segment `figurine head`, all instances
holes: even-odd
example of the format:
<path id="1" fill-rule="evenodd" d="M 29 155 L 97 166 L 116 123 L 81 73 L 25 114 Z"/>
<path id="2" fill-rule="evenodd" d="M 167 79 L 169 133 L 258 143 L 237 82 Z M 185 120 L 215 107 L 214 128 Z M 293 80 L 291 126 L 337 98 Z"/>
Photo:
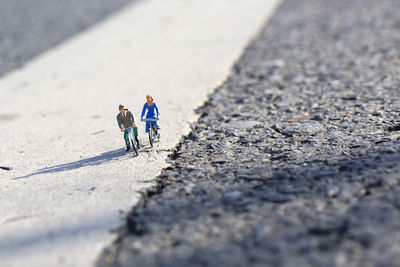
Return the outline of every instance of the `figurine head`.
<path id="1" fill-rule="evenodd" d="M 119 110 L 121 113 L 125 112 L 125 109 L 123 105 L 119 105 Z"/>
<path id="2" fill-rule="evenodd" d="M 154 100 L 152 96 L 151 95 L 147 95 L 146 98 L 146 99 L 148 103 L 152 103 Z"/>

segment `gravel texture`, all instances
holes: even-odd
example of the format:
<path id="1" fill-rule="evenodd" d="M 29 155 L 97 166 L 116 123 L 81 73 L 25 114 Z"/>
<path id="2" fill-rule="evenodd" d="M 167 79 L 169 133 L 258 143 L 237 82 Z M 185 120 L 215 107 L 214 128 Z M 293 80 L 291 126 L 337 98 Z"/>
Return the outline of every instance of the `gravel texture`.
<path id="1" fill-rule="evenodd" d="M 133 210 L 127 220 L 127 225 L 114 245 L 106 249 L 98 262 L 99 266 L 349 266 L 400 266 L 400 92 L 400 2 L 396 0 L 287 0 L 248 48 L 235 66 L 232 74 L 199 112 L 201 116 L 190 135 L 183 141 L 171 157 L 171 165 L 157 178 L 158 186 L 145 192 L 141 201 Z"/>
<path id="2" fill-rule="evenodd" d="M 39 54 L 51 48 L 77 33 L 104 19 L 112 13 L 118 10 L 134 0 L 29 0 L 2 0 L 0 3 L 0 77 L 16 68 L 23 66 L 23 64 Z"/>

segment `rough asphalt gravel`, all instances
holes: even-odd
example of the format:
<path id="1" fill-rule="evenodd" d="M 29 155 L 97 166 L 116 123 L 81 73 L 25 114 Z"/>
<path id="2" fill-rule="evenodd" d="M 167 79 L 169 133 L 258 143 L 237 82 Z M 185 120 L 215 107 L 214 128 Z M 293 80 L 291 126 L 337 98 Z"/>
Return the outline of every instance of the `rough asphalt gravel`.
<path id="1" fill-rule="evenodd" d="M 145 192 L 141 201 L 133 210 L 127 220 L 127 225 L 114 245 L 106 249 L 98 262 L 99 266 L 356 266 L 400 266 L 400 92 L 400 2 L 395 0 L 286 0 L 234 67 L 232 75 L 199 111 L 201 117 L 188 137 L 184 139 L 171 158 L 172 165 L 157 178 L 158 186 Z"/>
<path id="2" fill-rule="evenodd" d="M 39 54 L 42 53 L 83 30 L 84 30 L 107 17 L 135 0 L 64 0 L 60 1 L 46 0 L 4 0 L 0 2 L 0 77 L 9 72 L 19 67 Z"/>

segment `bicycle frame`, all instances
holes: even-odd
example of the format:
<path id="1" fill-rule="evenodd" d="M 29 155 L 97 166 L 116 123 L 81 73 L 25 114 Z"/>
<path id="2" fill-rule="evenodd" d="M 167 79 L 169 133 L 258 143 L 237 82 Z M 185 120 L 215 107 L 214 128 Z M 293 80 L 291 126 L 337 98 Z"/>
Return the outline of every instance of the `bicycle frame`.
<path id="1" fill-rule="evenodd" d="M 125 129 L 125 131 L 127 131 L 129 135 L 129 139 L 131 143 L 136 154 L 137 156 L 138 154 L 138 150 L 135 139 L 134 140 L 133 133 L 133 128 L 132 126 Z"/>
<path id="2" fill-rule="evenodd" d="M 153 145 L 155 137 L 154 122 L 159 121 L 156 119 L 143 119 L 140 121 L 149 122 L 150 122 L 150 128 L 148 133 L 149 135 L 149 142 L 151 147 L 153 147 Z"/>

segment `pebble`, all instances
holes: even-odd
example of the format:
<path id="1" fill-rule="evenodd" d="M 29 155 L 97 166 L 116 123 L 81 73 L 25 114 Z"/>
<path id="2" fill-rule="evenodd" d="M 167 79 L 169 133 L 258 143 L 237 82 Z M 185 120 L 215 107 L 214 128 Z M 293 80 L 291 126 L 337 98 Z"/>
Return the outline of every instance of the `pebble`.
<path id="1" fill-rule="evenodd" d="M 257 121 L 249 121 L 246 120 L 242 121 L 233 121 L 228 123 L 224 123 L 220 126 L 223 128 L 227 128 L 244 129 L 250 129 L 254 127 L 262 125 L 262 123 Z"/>
<path id="2" fill-rule="evenodd" d="M 224 198 L 230 201 L 234 200 L 238 198 L 242 195 L 242 192 L 238 191 L 231 191 L 233 192 L 226 193 L 224 197 L 226 197 Z"/>

